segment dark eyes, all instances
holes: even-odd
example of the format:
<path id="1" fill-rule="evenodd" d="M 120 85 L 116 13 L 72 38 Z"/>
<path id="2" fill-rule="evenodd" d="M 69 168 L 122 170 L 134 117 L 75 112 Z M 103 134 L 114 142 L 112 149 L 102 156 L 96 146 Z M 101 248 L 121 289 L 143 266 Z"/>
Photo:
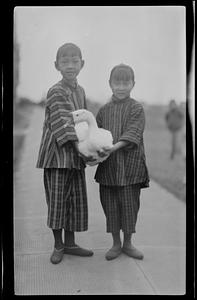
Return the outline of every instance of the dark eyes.
<path id="1" fill-rule="evenodd" d="M 64 64 L 68 64 L 70 62 L 68 61 L 63 61 L 60 63 Z M 79 62 L 78 60 L 74 60 L 76 61 L 72 61 L 72 63 L 76 63 L 75 64 Z"/>

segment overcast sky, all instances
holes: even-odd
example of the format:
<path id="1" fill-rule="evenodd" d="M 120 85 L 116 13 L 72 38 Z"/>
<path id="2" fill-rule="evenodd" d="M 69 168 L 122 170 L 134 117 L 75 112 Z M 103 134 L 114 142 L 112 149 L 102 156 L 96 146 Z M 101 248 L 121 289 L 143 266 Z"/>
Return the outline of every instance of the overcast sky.
<path id="1" fill-rule="evenodd" d="M 186 69 L 185 8 L 180 6 L 134 6 L 60 6 L 30 7 L 15 7 L 15 15 L 17 38 L 20 45 L 20 82 L 17 94 L 28 97 L 34 101 L 38 101 L 54 83 L 62 78 L 53 66 L 58 47 L 67 42 L 76 43 L 81 49 L 85 64 L 78 77 L 79 84 L 83 86 L 89 99 L 105 103 L 111 94 L 108 82 L 110 72 L 113 66 L 120 63 L 127 63 L 134 69 L 136 82 L 132 95 L 135 99 L 150 103 L 167 104 L 171 98 L 175 98 L 178 102 L 185 101 L 186 93 Z"/>

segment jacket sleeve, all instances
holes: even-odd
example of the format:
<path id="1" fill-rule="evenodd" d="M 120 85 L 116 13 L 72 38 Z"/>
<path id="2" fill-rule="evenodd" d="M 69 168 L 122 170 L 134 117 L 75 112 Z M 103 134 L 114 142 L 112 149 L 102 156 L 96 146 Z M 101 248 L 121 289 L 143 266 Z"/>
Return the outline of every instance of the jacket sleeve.
<path id="1" fill-rule="evenodd" d="M 70 141 L 78 141 L 78 140 L 74 126 L 72 115 L 70 114 L 73 110 L 72 106 L 68 99 L 68 96 L 64 95 L 61 91 L 55 90 L 53 91 L 48 93 L 47 98 L 47 106 L 49 110 L 50 116 L 49 118 L 50 128 L 59 146 L 61 146 L 67 142 Z"/>
<path id="2" fill-rule="evenodd" d="M 96 117 L 97 124 L 99 128 L 102 128 L 102 113 L 101 109 L 100 109 L 97 114 Z"/>
<path id="3" fill-rule="evenodd" d="M 88 109 L 87 104 L 87 100 L 86 95 L 84 89 L 82 89 L 84 97 L 84 109 Z"/>
<path id="4" fill-rule="evenodd" d="M 138 104 L 133 107 L 130 112 L 126 124 L 125 129 L 122 135 L 120 136 L 119 141 L 126 141 L 131 142 L 123 149 L 129 149 L 134 147 L 132 146 L 138 146 L 142 138 L 145 126 L 145 117 L 144 110 L 141 104 Z"/>

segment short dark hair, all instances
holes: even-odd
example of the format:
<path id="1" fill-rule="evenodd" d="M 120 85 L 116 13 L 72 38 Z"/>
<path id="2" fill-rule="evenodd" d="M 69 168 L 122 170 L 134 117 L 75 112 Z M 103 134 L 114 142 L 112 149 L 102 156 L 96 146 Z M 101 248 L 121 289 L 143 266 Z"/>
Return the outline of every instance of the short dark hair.
<path id="1" fill-rule="evenodd" d="M 60 58 L 62 54 L 65 50 L 65 48 L 73 48 L 76 52 L 76 53 L 80 58 L 81 60 L 82 58 L 82 54 L 80 48 L 76 45 L 72 43 L 66 43 L 64 44 L 60 47 L 59 48 L 57 51 L 56 58 L 56 62 L 58 62 L 59 56 Z"/>
<path id="2" fill-rule="evenodd" d="M 120 64 L 116 66 L 111 70 L 110 78 L 109 80 L 111 83 L 112 79 L 118 80 L 128 81 L 132 80 L 134 83 L 134 73 L 133 69 L 129 66 L 124 64 Z"/>

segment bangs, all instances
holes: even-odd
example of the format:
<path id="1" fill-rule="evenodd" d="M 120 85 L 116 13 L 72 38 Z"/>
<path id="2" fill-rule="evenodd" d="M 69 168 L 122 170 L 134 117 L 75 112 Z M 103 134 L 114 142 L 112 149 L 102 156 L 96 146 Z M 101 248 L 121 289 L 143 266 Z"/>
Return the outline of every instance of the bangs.
<path id="1" fill-rule="evenodd" d="M 134 80 L 134 73 L 130 66 L 124 65 L 120 65 L 115 67 L 114 67 L 111 72 L 110 79 L 111 82 L 112 80 L 119 81 L 125 81 L 127 82 L 132 80 L 133 82 Z"/>

